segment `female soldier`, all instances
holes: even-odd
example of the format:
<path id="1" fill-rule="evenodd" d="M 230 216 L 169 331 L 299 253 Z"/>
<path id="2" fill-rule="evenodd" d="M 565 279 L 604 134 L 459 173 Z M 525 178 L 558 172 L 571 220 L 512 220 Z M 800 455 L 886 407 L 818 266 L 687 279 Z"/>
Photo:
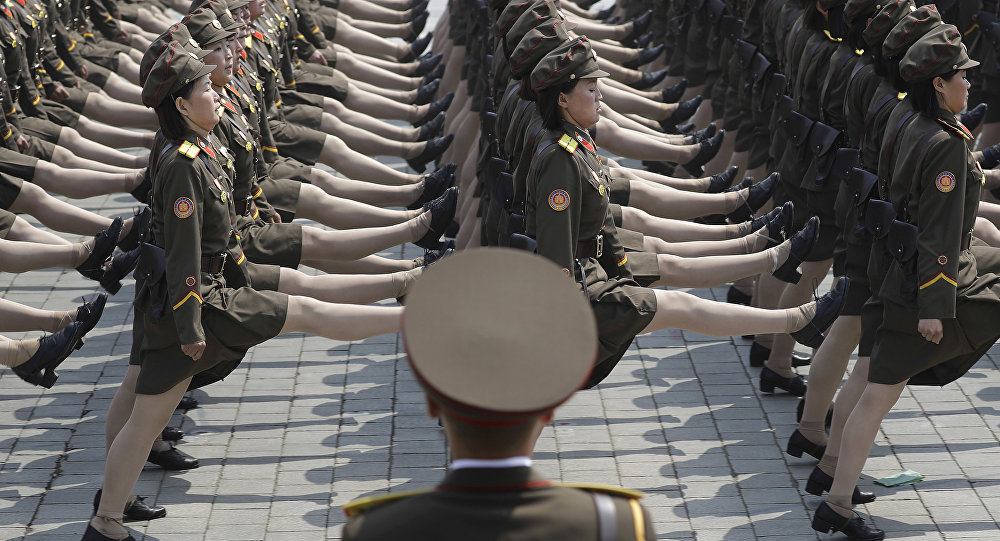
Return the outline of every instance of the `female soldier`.
<path id="1" fill-rule="evenodd" d="M 594 386 L 609 374 L 636 334 L 671 327 L 688 329 L 715 336 L 767 332 L 789 332 L 803 343 L 816 344 L 822 340 L 821 334 L 838 314 L 848 283 L 842 279 L 833 291 L 816 302 L 785 310 L 764 310 L 712 302 L 678 291 L 654 290 L 638 287 L 632 279 L 627 257 L 617 237 L 617 231 L 608 210 L 607 172 L 587 130 L 599 121 L 601 94 L 596 79 L 606 75 L 599 68 L 586 38 L 576 38 L 558 47 L 541 60 L 530 76 L 531 90 L 537 93 L 537 106 L 548 131 L 534 154 L 527 181 L 526 232 L 537 240 L 537 252 L 554 261 L 583 284 L 597 316 L 602 353 L 588 385 Z M 800 260 L 795 257 L 781 264 L 775 251 L 773 269 L 780 274 L 793 273 Z M 669 259 L 661 259 L 661 275 L 670 276 Z M 818 224 L 811 224 L 813 236 Z"/>
<path id="2" fill-rule="evenodd" d="M 220 102 L 207 76 L 216 66 L 207 66 L 175 41 L 157 60 L 144 85 L 143 98 L 155 107 L 165 136 L 169 141 L 156 167 L 152 193 L 153 213 L 151 236 L 137 286 L 135 334 L 140 341 L 115 401 L 134 401 L 134 406 L 114 408 L 109 415 L 108 450 L 103 491 L 98 511 L 85 532 L 84 540 L 132 539 L 121 522 L 128 498 L 152 446 L 195 374 L 210 374 L 200 378 L 201 384 L 219 379 L 210 375 L 213 368 L 225 373 L 225 367 L 238 362 L 249 348 L 283 332 L 308 332 L 338 339 L 358 339 L 397 330 L 402 308 L 341 305 L 251 288 L 253 276 L 259 269 L 249 265 L 232 230 L 235 215 L 229 182 L 212 146 L 210 133 L 218 122 Z M 261 269 L 273 277 L 276 268 Z"/>
<path id="3" fill-rule="evenodd" d="M 897 216 L 884 243 L 891 261 L 874 302 L 880 303 L 882 317 L 869 363 L 858 362 L 846 385 L 864 387 L 841 434 L 831 433 L 829 448 L 840 448 L 833 479 L 813 473 L 808 484 L 829 489 L 830 496 L 818 507 L 811 526 L 820 532 L 840 531 L 852 539 L 883 540 L 884 531 L 867 526 L 851 509 L 857 481 L 882 420 L 898 399 L 905 385 L 944 385 L 962 376 L 999 338 L 994 323 L 1000 311 L 1000 281 L 995 274 L 978 274 L 975 254 L 968 249 L 980 197 L 982 172 L 969 151 L 972 136 L 956 117 L 966 107 L 969 87 L 964 71 L 980 64 L 969 58 L 956 27 L 942 24 L 915 43 L 901 60 L 898 73 L 910 85 L 908 97 L 918 115 L 898 135 L 897 157 L 892 163 L 887 196 Z M 886 132 L 882 147 L 898 134 Z"/>

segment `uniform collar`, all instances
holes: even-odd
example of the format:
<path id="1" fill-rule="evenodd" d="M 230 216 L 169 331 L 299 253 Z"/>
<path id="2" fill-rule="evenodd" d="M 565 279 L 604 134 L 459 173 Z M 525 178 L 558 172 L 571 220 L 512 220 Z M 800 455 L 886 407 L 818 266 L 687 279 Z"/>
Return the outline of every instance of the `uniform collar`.
<path id="1" fill-rule="evenodd" d="M 936 120 L 949 132 L 967 141 L 971 141 L 975 138 L 968 129 L 962 124 L 957 115 L 955 115 L 943 109 L 939 108 Z"/>
<path id="2" fill-rule="evenodd" d="M 520 466 L 516 467 L 486 468 L 477 467 L 455 469 L 449 470 L 442 482 L 435 488 L 438 490 L 480 492 L 519 491 L 542 487 L 551 486 L 552 483 L 530 467 Z"/>
<path id="3" fill-rule="evenodd" d="M 588 130 L 577 126 L 565 120 L 563 122 L 563 131 L 578 141 L 580 145 L 592 152 L 596 152 L 596 146 Z"/>

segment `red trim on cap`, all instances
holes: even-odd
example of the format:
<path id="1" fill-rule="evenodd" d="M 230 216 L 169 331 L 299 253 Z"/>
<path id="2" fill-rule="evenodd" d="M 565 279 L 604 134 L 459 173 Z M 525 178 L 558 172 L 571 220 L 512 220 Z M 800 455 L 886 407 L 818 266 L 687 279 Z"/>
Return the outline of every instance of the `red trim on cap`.
<path id="1" fill-rule="evenodd" d="M 558 73 L 560 72 L 570 64 L 570 60 L 569 59 L 577 48 L 582 47 L 587 41 L 587 37 L 579 37 L 579 42 L 567 51 L 567 61 L 560 67 L 552 71 L 549 76 L 542 80 L 532 87 L 532 90 L 536 90 L 543 84 L 554 77 Z"/>
<path id="2" fill-rule="evenodd" d="M 921 23 L 928 19 L 916 19 L 914 24 L 911 26 L 907 32 L 903 34 L 903 38 L 900 42 L 900 46 L 908 43 L 905 38 L 911 34 Z M 929 13 L 932 12 L 936 12 L 936 6 L 933 4 L 929 4 L 917 9 L 928 8 L 924 10 Z M 894 56 L 894 53 L 900 48 L 898 47 L 891 50 L 889 56 Z"/>
<path id="3" fill-rule="evenodd" d="M 510 26 L 512 22 L 521 16 L 526 10 L 521 10 L 517 15 L 510 18 L 508 20 L 498 24 L 497 30 L 496 37 L 500 37 L 508 31 L 510 30 Z M 535 0 L 528 0 L 517 5 L 518 7 L 533 3 Z"/>
<path id="4" fill-rule="evenodd" d="M 160 90 L 166 83 L 168 79 L 163 79 L 165 80 L 159 84 L 156 91 L 154 94 L 154 103 L 158 106 L 161 100 L 157 99 L 160 95 Z M 170 49 L 170 56 L 167 60 L 166 67 L 168 71 L 171 63 L 174 57 L 177 46 L 176 44 L 172 47 L 170 45 L 166 46 Z M 150 72 L 151 74 L 153 70 L 151 68 Z"/>
<path id="5" fill-rule="evenodd" d="M 526 50 L 520 61 L 512 65 L 511 72 L 515 71 L 515 69 L 523 64 L 527 58 L 528 54 L 544 41 L 550 39 L 557 38 L 554 34 L 554 29 L 556 24 L 561 24 L 565 21 L 555 20 L 552 25 L 553 32 L 553 36 L 544 35 L 540 36 L 536 43 Z"/>
<path id="6" fill-rule="evenodd" d="M 922 74 L 932 66 L 933 66 L 938 59 L 948 50 L 948 47 L 942 47 L 938 54 L 929 62 L 922 69 L 918 69 L 909 73 L 914 74 Z M 948 38 L 948 46 L 953 45 L 953 40 L 950 38 Z M 958 36 L 960 41 L 960 33 Z M 947 37 L 947 35 L 944 36 Z"/>

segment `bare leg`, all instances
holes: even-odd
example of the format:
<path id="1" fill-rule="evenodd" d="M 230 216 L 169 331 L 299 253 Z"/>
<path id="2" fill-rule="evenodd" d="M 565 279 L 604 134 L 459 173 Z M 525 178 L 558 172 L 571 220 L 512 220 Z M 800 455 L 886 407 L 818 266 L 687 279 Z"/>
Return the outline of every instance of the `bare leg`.
<path id="1" fill-rule="evenodd" d="M 420 120 L 429 110 L 430 105 L 410 105 L 397 102 L 383 96 L 369 95 L 356 87 L 349 91 L 347 96 L 343 103 L 347 108 L 376 117 L 397 120 L 404 120 L 411 123 Z"/>
<path id="2" fill-rule="evenodd" d="M 347 15 L 353 20 L 357 19 L 387 23 L 403 23 L 411 20 L 411 12 L 407 9 L 394 9 L 363 0 L 354 0 L 347 2 L 343 2 L 339 9 L 342 15 Z"/>
<path id="3" fill-rule="evenodd" d="M 344 275 L 332 274 L 311 276 L 293 269 L 281 268 L 281 272 L 278 291 L 292 295 L 304 296 L 327 302 L 349 304 L 368 304 L 379 300 L 399 297 L 406 293 L 408 287 L 420 274 L 422 270 L 418 269 L 387 274 L 361 275 Z"/>
<path id="4" fill-rule="evenodd" d="M 376 135 L 341 121 L 332 115 L 324 112 L 321 123 L 321 130 L 326 133 L 337 137 L 344 141 L 351 149 L 368 156 L 392 156 L 407 159 L 414 158 L 420 155 L 426 147 L 427 142 L 404 142 L 390 139 Z"/>
<path id="5" fill-rule="evenodd" d="M 381 227 L 338 231 L 330 231 L 309 227 L 302 227 L 302 264 L 313 266 L 315 261 L 330 260 L 349 260 L 367 256 L 390 247 L 420 239 L 429 229 L 431 217 L 430 212 L 424 212 L 420 216 L 401 224 Z"/>
<path id="6" fill-rule="evenodd" d="M 744 238 L 735 240 L 741 244 L 744 252 L 737 255 L 720 255 L 700 257 L 684 257 L 660 253 L 657 257 L 660 278 L 653 286 L 694 287 L 712 287 L 745 277 L 770 272 L 786 260 L 790 249 L 790 241 L 786 241 L 777 247 L 754 253 L 745 253 L 752 240 Z"/>
<path id="7" fill-rule="evenodd" d="M 76 131 L 85 138 L 113 148 L 150 148 L 154 137 L 154 133 L 144 133 L 120 128 L 91 120 L 81 115 Z M 133 165 L 122 165 L 122 167 L 133 168 L 145 167 L 147 158 L 131 156 L 137 164 Z"/>
<path id="8" fill-rule="evenodd" d="M 346 25 L 339 25 L 333 40 L 353 51 L 371 56 L 389 59 L 399 59 L 405 56 L 409 51 L 409 46 L 402 43 L 394 43 L 369 32 Z"/>
<path id="9" fill-rule="evenodd" d="M 15 213 L 24 213 L 32 215 L 42 223 L 53 230 L 80 235 L 93 235 L 109 227 L 113 221 L 51 196 L 38 186 L 30 183 L 24 183 L 20 192 L 9 210 Z M 50 233 L 35 229 L 22 220 L 16 220 L 15 229 L 19 221 L 32 230 L 32 234 L 25 237 L 18 235 L 7 237 L 11 240 L 30 240 L 52 244 L 68 242 Z M 40 237 L 49 240 L 36 240 Z M 12 229 L 12 235 L 16 232 Z"/>
<path id="10" fill-rule="evenodd" d="M 139 61 L 141 61 L 141 54 L 136 51 L 139 57 L 138 61 L 130 55 L 125 53 L 119 53 L 119 59 L 118 74 L 130 82 L 136 85 L 139 85 Z"/>
<path id="11" fill-rule="evenodd" d="M 324 111 L 344 122 L 351 125 L 380 136 L 401 141 L 415 141 L 419 133 L 419 128 L 400 126 L 384 121 L 370 115 L 353 111 L 337 100 L 324 99 Z"/>
<path id="12" fill-rule="evenodd" d="M 826 444 L 824 425 L 827 413 L 846 370 L 852 351 L 859 343 L 861 332 L 861 316 L 847 316 L 841 315 L 832 325 L 824 342 L 815 352 L 809 371 L 809 391 L 806 395 L 803 413 L 798 429 L 806 437 L 815 444 Z"/>
<path id="13" fill-rule="evenodd" d="M 0 298 L 0 328 L 7 332 L 25 332 L 35 330 L 42 330 L 48 332 L 57 332 L 74 320 L 76 316 L 76 310 L 68 311 L 54 311 L 38 309 Z M 0 247 L 3 243 L 16 244 L 0 240 Z"/>
<path id="14" fill-rule="evenodd" d="M 25 242 L 14 242 L 0 238 L 0 271 L 12 273 L 22 273 L 34 270 L 50 268 L 73 268 L 83 263 L 90 252 L 93 243 L 92 239 L 88 244 L 78 243 L 72 245 Z M 13 329 L 3 327 L 9 331 Z"/>
<path id="15" fill-rule="evenodd" d="M 83 114 L 88 117 L 109 124 L 154 130 L 158 129 L 159 125 L 156 115 L 152 110 L 140 105 L 111 100 L 97 93 L 90 93 L 83 108 Z"/>
<path id="16" fill-rule="evenodd" d="M 643 333 L 669 328 L 685 329 L 712 336 L 725 336 L 782 332 L 789 332 L 803 327 L 807 321 L 798 316 L 799 309 L 767 310 L 706 300 L 687 293 L 675 290 L 658 290 L 654 290 L 657 302 L 657 311 L 649 325 L 644 329 Z"/>
<path id="17" fill-rule="evenodd" d="M 147 160 L 147 156 L 133 156 L 87 138 L 82 137 L 80 133 L 71 128 L 63 127 L 59 135 L 57 145 L 64 147 L 80 157 L 98 161 L 116 167 L 132 169 L 145 167 Z"/>
<path id="18" fill-rule="evenodd" d="M 406 211 L 385 209 L 347 199 L 338 198 L 327 194 L 321 189 L 309 184 L 301 184 L 298 207 L 296 211 L 297 217 L 314 220 L 327 226 L 339 229 L 346 229 L 376 227 L 392 225 L 405 222 L 420 214 L 420 210 Z"/>
<path id="19" fill-rule="evenodd" d="M 1000 247 L 1000 231 L 994 223 L 982 217 L 977 217 L 974 228 L 974 232 L 976 236 L 991 246 L 996 247 Z"/>
<path id="20" fill-rule="evenodd" d="M 409 270 L 414 268 L 418 265 L 412 260 L 396 260 L 374 255 L 348 261 L 316 261 L 304 265 L 333 274 L 381 274 Z"/>
<path id="21" fill-rule="evenodd" d="M 398 90 L 414 90 L 420 85 L 420 79 L 396 73 L 365 62 L 350 54 L 344 55 L 338 54 L 337 68 L 350 78 L 357 81 L 362 81 L 370 84 Z"/>
<path id="22" fill-rule="evenodd" d="M 624 157 L 640 160 L 656 160 L 676 162 L 681 164 L 688 163 L 696 157 L 700 149 L 700 145 L 677 145 L 666 143 L 633 131 L 622 129 L 615 124 L 601 122 L 599 126 L 596 139 L 601 146 L 614 153 Z"/>
<path id="23" fill-rule="evenodd" d="M 712 214 L 727 214 L 737 208 L 744 199 L 740 199 L 739 192 L 745 198 L 749 194 L 748 190 L 715 194 L 705 194 L 682 191 L 663 186 L 658 186 L 640 181 L 630 181 L 630 198 L 628 204 L 655 216 L 677 219 L 689 219 Z"/>
<path id="24" fill-rule="evenodd" d="M 790 285 L 786 288 L 779 304 L 780 307 L 796 306 L 808 301 L 813 292 L 813 283 L 817 283 L 825 277 L 832 264 L 832 259 L 818 262 L 805 262 L 801 266 L 803 276 L 797 284 Z M 792 355 L 795 343 L 794 339 L 785 333 L 775 336 L 770 356 L 766 363 L 769 369 L 785 378 L 794 377 L 796 373 L 792 367 Z"/>
<path id="25" fill-rule="evenodd" d="M 374 159 L 350 149 L 341 139 L 328 135 L 317 161 L 333 168 L 349 178 L 396 186 L 419 182 L 420 178 L 418 175 L 406 174 L 385 165 Z"/>
<path id="26" fill-rule="evenodd" d="M 622 206 L 622 227 L 660 238 L 668 242 L 674 242 L 718 240 L 732 239 L 739 236 L 739 225 L 714 225 L 700 224 L 689 221 L 655 217 L 639 209 L 632 207 Z"/>
<path id="27" fill-rule="evenodd" d="M 303 332 L 338 340 L 358 340 L 374 336 L 398 331 L 403 311 L 403 307 L 365 306 L 326 303 L 307 297 L 289 296 L 286 320 L 280 333 L 295 332 Z"/>
<path id="28" fill-rule="evenodd" d="M 132 104 L 141 105 L 141 87 L 131 83 L 111 72 L 108 78 L 103 88 L 102 88 L 110 97 L 120 101 Z"/>
<path id="29" fill-rule="evenodd" d="M 127 192 L 135 188 L 141 180 L 141 176 L 135 172 L 123 173 L 104 172 L 99 170 L 93 170 L 67 169 L 56 164 L 47 162 L 39 161 L 36 166 L 36 171 L 32 182 L 49 191 L 74 199 L 82 199 L 99 195 Z M 56 147 L 53 160 L 61 153 L 70 154 L 67 150 Z"/>
<path id="30" fill-rule="evenodd" d="M 311 172 L 311 179 L 314 185 L 330 195 L 373 205 L 382 205 L 388 207 L 405 206 L 415 201 L 421 195 L 423 187 L 423 180 L 413 184 L 406 184 L 399 186 L 387 186 L 335 176 L 321 169 L 313 168 Z"/>

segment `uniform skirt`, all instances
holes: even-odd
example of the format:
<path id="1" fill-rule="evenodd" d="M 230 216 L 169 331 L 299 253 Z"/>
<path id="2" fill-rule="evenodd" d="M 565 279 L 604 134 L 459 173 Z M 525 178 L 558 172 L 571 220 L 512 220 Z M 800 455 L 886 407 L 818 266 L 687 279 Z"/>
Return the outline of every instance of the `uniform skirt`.
<path id="1" fill-rule="evenodd" d="M 0 173 L 14 177 L 18 179 L 30 181 L 34 178 L 36 166 L 39 160 L 39 158 L 27 154 L 23 154 L 0 146 Z M 38 145 L 42 142 L 34 138 L 28 138 L 32 146 Z M 17 184 L 18 188 L 18 194 L 20 189 L 20 184 Z"/>
<path id="2" fill-rule="evenodd" d="M 152 322 L 137 299 L 134 336 L 149 344 L 152 337 L 159 343 L 167 342 L 165 347 L 149 348 L 145 346 L 134 348 L 130 364 L 141 366 L 135 390 L 140 394 L 161 394 L 189 377 L 193 377 L 189 389 L 197 388 L 218 380 L 237 366 L 250 348 L 279 334 L 287 318 L 288 295 L 271 291 L 260 291 L 246 287 L 235 289 L 218 285 L 205 294 L 201 314 L 207 347 L 200 359 L 196 361 L 182 352 L 171 311 L 167 311 L 159 321 Z"/>
<path id="3" fill-rule="evenodd" d="M 0 210 L 0 239 L 5 239 L 13 226 L 16 219 L 16 215 L 5 210 Z"/>
<path id="4" fill-rule="evenodd" d="M 317 64 L 303 63 L 301 69 L 295 70 L 296 89 L 301 92 L 310 93 L 340 101 L 344 101 L 347 97 L 349 89 L 349 80 L 342 74 L 329 67 Z"/>
<path id="5" fill-rule="evenodd" d="M 318 131 L 322 131 L 322 121 L 323 109 L 312 105 L 301 104 L 297 105 L 289 105 L 283 107 L 285 118 L 287 121 Z"/>
<path id="6" fill-rule="evenodd" d="M 302 226 L 298 224 L 284 223 L 277 224 L 271 223 L 261 224 L 257 222 L 242 219 L 237 225 L 237 231 L 240 238 L 240 243 L 248 259 L 255 263 L 267 265 L 276 265 L 289 268 L 296 268 L 300 263 L 302 255 Z"/>
<path id="7" fill-rule="evenodd" d="M 271 131 L 280 153 L 310 166 L 316 163 L 327 137 L 324 133 L 285 121 L 274 120 L 270 122 Z"/>
<path id="8" fill-rule="evenodd" d="M 20 193 L 23 183 L 21 179 L 8 174 L 0 173 L 0 209 L 5 211 L 9 210 Z"/>
<path id="9" fill-rule="evenodd" d="M 585 387 L 589 388 L 595 386 L 606 378 L 624 355 L 635 336 L 648 326 L 656 312 L 657 307 L 655 295 L 651 289 L 639 287 L 635 281 L 617 278 L 611 280 L 595 258 L 589 258 L 584 265 L 588 296 L 597 321 L 599 344 L 598 360 Z"/>
<path id="10" fill-rule="evenodd" d="M 289 222 L 293 220 L 297 211 L 297 207 L 302 183 L 296 180 L 285 178 L 278 178 L 270 176 L 260 182 L 260 185 L 266 197 L 269 204 L 278 211 L 284 222 Z"/>

